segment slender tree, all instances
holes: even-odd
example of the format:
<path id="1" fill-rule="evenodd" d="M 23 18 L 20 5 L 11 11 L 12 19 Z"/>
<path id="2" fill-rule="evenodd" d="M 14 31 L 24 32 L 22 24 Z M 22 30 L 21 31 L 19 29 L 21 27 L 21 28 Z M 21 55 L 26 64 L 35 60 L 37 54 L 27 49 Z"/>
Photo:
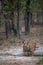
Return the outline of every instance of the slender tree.
<path id="1" fill-rule="evenodd" d="M 25 25 L 26 34 L 30 32 L 30 23 L 29 19 L 30 15 L 30 7 L 29 9 L 30 4 L 30 0 L 27 0 L 26 3 L 26 8 L 25 12 L 26 10 L 25 15 L 26 17 L 25 20 L 26 18 Z"/>
<path id="2" fill-rule="evenodd" d="M 20 0 L 18 0 L 17 3 L 17 31 L 20 38 L 20 33 L 19 24 L 20 12 Z"/>

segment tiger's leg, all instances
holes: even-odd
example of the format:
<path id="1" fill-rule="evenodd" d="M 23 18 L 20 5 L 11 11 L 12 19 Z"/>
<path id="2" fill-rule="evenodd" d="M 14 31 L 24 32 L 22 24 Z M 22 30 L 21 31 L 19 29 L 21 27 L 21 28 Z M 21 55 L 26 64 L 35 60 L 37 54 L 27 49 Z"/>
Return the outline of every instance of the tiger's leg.
<path id="1" fill-rule="evenodd" d="M 32 50 L 32 56 L 34 56 L 34 47 Z"/>

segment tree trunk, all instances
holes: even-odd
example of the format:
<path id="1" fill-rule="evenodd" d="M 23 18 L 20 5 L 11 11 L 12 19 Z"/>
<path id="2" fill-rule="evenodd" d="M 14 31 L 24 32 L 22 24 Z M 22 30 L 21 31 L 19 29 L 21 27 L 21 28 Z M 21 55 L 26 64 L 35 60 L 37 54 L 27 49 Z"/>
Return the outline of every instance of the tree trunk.
<path id="1" fill-rule="evenodd" d="M 43 25 L 43 9 L 42 11 L 42 27 Z"/>
<path id="2" fill-rule="evenodd" d="M 20 39 L 20 25 L 19 27 L 20 23 L 20 1 L 18 0 L 17 5 L 17 32 Z"/>
<path id="3" fill-rule="evenodd" d="M 30 16 L 30 12 L 27 12 L 27 33 L 31 32 L 30 31 L 30 19 L 29 21 Z"/>
<path id="4" fill-rule="evenodd" d="M 8 23 L 9 22 L 5 21 L 5 28 L 6 36 L 6 40 L 8 37 Z"/>
<path id="5" fill-rule="evenodd" d="M 11 4 L 11 9 L 12 7 L 11 14 L 11 28 L 13 31 L 14 35 L 17 35 L 17 30 L 16 30 L 14 22 L 15 22 L 14 17 L 15 19 L 14 10 L 14 0 L 10 0 Z"/>
<path id="6" fill-rule="evenodd" d="M 30 31 L 30 19 L 29 21 L 30 17 L 30 9 L 28 7 L 30 4 L 30 0 L 27 0 L 26 5 L 26 10 L 25 14 L 26 18 L 25 21 L 26 19 L 25 24 L 25 32 L 27 35 Z M 28 11 L 28 9 L 29 9 L 29 10 Z"/>

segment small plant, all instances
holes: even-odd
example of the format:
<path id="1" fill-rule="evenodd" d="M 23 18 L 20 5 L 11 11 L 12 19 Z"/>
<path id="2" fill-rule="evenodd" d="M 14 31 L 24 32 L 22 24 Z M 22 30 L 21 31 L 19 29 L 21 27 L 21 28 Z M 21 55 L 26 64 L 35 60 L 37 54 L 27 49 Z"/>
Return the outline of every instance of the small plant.
<path id="1" fill-rule="evenodd" d="M 39 60 L 39 64 L 40 62 L 42 65 L 43 61 L 43 58 Z"/>
<path id="2" fill-rule="evenodd" d="M 37 64 L 38 65 L 39 65 L 43 64 L 43 58 L 39 58 L 39 60 Z"/>
<path id="3" fill-rule="evenodd" d="M 13 38 L 8 42 L 12 44 L 17 42 L 19 40 L 17 39 L 19 38 L 15 37 Z"/>
<path id="4" fill-rule="evenodd" d="M 8 42 L 12 43 L 15 43 L 15 39 L 13 39 Z"/>

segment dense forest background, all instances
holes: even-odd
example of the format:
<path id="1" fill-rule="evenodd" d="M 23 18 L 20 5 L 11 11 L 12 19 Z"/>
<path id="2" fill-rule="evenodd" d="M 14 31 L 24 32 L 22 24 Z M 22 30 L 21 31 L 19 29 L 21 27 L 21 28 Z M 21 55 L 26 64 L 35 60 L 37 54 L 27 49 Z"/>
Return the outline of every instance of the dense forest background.
<path id="1" fill-rule="evenodd" d="M 40 36 L 43 32 L 42 29 L 42 28 L 39 28 L 40 27 L 43 27 L 43 1 L 41 0 L 0 0 L 0 40 L 3 39 L 4 36 L 6 40 L 7 39 L 11 36 L 14 35 L 14 38 L 16 36 L 21 39 L 22 39 L 22 36 L 25 35 L 30 35 L 32 30 L 30 29 L 35 26 L 36 26 L 36 29 L 38 25 L 38 29 L 39 27 L 38 32 L 39 30 L 40 29 L 40 32 L 42 32 L 42 33 L 39 34 L 39 32 L 38 33 L 39 37 Z M 34 32 L 34 31 L 33 32 L 34 34 L 38 35 L 35 33 Z M 37 29 L 36 31 L 37 33 Z"/>

